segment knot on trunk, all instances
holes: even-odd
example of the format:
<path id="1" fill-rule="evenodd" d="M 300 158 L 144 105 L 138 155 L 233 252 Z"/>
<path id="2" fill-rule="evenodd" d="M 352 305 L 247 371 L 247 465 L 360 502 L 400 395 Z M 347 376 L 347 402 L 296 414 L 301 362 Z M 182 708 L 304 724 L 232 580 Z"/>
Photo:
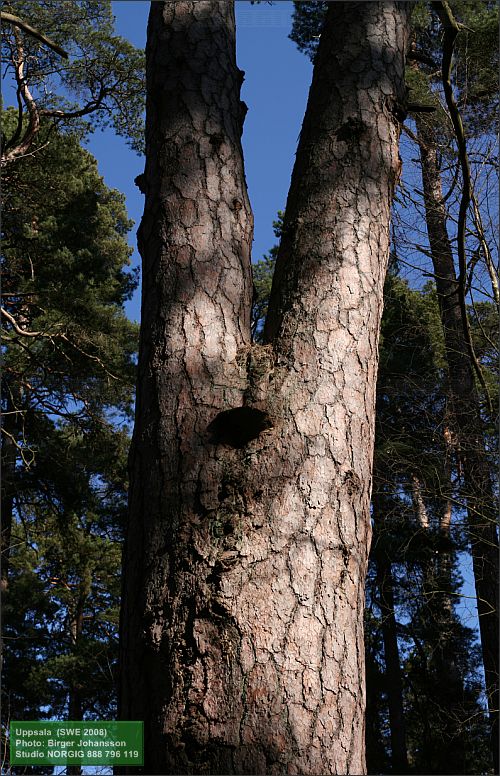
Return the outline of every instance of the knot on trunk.
<path id="1" fill-rule="evenodd" d="M 337 140 L 342 141 L 347 143 L 351 143 L 367 130 L 367 125 L 358 117 L 354 116 L 350 116 L 336 131 L 335 133 Z"/>
<path id="2" fill-rule="evenodd" d="M 207 429 L 211 436 L 210 441 L 214 444 L 225 444 L 234 448 L 242 448 L 251 441 L 256 438 L 264 431 L 272 427 L 272 423 L 267 413 L 258 409 L 244 406 L 220 412 L 209 425 Z"/>

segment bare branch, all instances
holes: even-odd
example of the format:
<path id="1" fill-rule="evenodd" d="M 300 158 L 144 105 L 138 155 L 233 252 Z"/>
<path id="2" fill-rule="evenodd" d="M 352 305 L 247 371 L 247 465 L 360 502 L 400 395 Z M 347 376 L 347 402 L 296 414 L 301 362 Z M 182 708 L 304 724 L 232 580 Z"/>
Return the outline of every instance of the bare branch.
<path id="1" fill-rule="evenodd" d="M 14 35 L 16 40 L 17 54 L 16 59 L 14 64 L 16 81 L 18 86 L 18 102 L 20 94 L 25 104 L 29 115 L 29 121 L 28 126 L 21 141 L 7 153 L 2 154 L 1 164 L 4 166 L 15 159 L 19 156 L 25 154 L 39 130 L 40 124 L 40 116 L 34 99 L 29 89 L 24 76 L 24 52 L 19 33 L 14 29 Z"/>
<path id="2" fill-rule="evenodd" d="M 99 93 L 96 98 L 87 103 L 84 107 L 76 111 L 66 112 L 59 109 L 43 109 L 40 111 L 40 115 L 53 117 L 60 119 L 70 119 L 82 117 L 96 110 L 101 106 L 102 102 L 108 93 L 108 90 L 101 85 Z"/>
<path id="3" fill-rule="evenodd" d="M 407 55 L 407 60 L 419 62 L 427 65 L 436 69 L 438 68 L 438 64 L 436 62 L 431 56 L 416 50 L 416 48 L 412 48 Z M 415 44 L 412 45 L 415 46 Z"/>
<path id="4" fill-rule="evenodd" d="M 20 327 L 15 319 L 5 308 L 1 307 L 0 310 L 1 314 L 11 323 L 14 329 L 18 334 L 29 337 L 37 337 L 44 336 L 43 332 L 38 331 L 36 332 L 32 332 L 25 330 Z"/>

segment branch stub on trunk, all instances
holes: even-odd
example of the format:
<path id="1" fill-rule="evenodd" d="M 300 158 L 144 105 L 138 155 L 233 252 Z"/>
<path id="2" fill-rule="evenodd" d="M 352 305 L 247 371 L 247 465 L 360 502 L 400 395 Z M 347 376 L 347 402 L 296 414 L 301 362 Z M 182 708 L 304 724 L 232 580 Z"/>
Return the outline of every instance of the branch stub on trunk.
<path id="1" fill-rule="evenodd" d="M 225 444 L 235 448 L 242 448 L 251 441 L 256 438 L 265 430 L 272 428 L 272 423 L 267 413 L 258 409 L 244 406 L 220 412 L 209 425 L 207 429 L 211 435 L 210 441 L 214 444 Z"/>

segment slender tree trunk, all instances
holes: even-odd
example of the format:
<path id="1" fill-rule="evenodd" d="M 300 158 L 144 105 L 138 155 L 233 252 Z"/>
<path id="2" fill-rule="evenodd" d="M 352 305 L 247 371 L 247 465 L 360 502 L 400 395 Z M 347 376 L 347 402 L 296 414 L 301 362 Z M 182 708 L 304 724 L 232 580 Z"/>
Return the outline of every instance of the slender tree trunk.
<path id="1" fill-rule="evenodd" d="M 376 542 L 372 555 L 375 564 L 382 622 L 382 633 L 384 646 L 386 687 L 389 711 L 392 772 L 400 774 L 408 773 L 409 767 L 407 755 L 406 734 L 403 700 L 403 685 L 397 635 L 397 625 L 395 613 L 394 590 L 391 561 L 384 549 Z M 384 529 L 384 516 L 380 496 L 374 493 L 372 500 L 374 522 L 377 530 L 382 534 Z"/>
<path id="2" fill-rule="evenodd" d="M 452 543 L 451 530 L 452 508 L 452 460 L 451 437 L 449 428 L 445 428 L 444 433 L 445 451 L 443 493 L 443 502 L 439 525 L 440 544 L 437 562 L 437 568 L 439 583 L 443 593 L 443 607 L 451 619 L 453 611 L 452 594 L 453 583 L 452 578 Z"/>
<path id="3" fill-rule="evenodd" d="M 437 555 L 427 553 L 423 558 L 422 570 L 423 584 L 423 614 L 427 623 L 427 633 L 433 644 L 433 654 L 432 658 L 436 680 L 440 685 L 436 690 L 436 696 L 442 699 L 443 708 L 442 739 L 438 744 L 442 757 L 440 770 L 444 773 L 463 773 L 465 758 L 464 737 L 461 733 L 460 727 L 464 694 L 464 681 L 462 673 L 459 668 L 460 662 L 457 655 L 457 639 L 454 635 L 456 619 L 451 600 L 452 581 L 451 574 L 452 564 L 450 538 L 451 510 L 451 501 L 449 497 L 445 502 L 439 525 L 439 541 Z M 412 491 L 417 522 L 424 535 L 422 544 L 429 550 L 437 545 L 430 543 L 430 522 L 420 480 L 414 475 L 412 479 Z M 450 470 L 445 461 L 445 473 L 449 476 L 445 486 L 447 491 L 450 486 Z"/>
<path id="4" fill-rule="evenodd" d="M 2 417 L 1 463 L 1 589 L 4 593 L 8 587 L 9 566 L 14 508 L 15 482 L 15 472 L 17 455 L 16 440 L 19 433 L 16 408 L 12 399 L 10 387 L 5 383 L 5 412 Z"/>
<path id="5" fill-rule="evenodd" d="M 417 118 L 427 229 L 433 264 L 448 365 L 452 415 L 459 448 L 459 455 L 463 469 L 464 491 L 467 507 L 470 539 L 479 618 L 479 626 L 489 710 L 492 724 L 492 749 L 496 774 L 498 771 L 498 712 L 499 704 L 498 671 L 499 642 L 498 593 L 499 566 L 498 561 L 497 516 L 489 466 L 484 444 L 484 435 L 472 365 L 469 358 L 463 332 L 452 249 L 447 230 L 446 212 L 437 157 L 437 140 L 432 125 L 421 118 Z"/>
<path id="6" fill-rule="evenodd" d="M 232 2 L 153 2 L 148 29 L 147 165 L 142 183 L 147 199 L 139 237 L 144 264 L 143 301 L 136 422 L 130 461 L 131 488 L 121 627 L 121 718 L 145 720 L 145 773 L 365 773 L 363 620 L 364 584 L 370 536 L 369 509 L 378 336 L 388 252 L 390 204 L 399 170 L 397 105 L 403 100 L 408 3 L 333 3 L 321 41 L 292 181 L 265 346 L 250 346 L 250 267 L 251 215 L 245 188 L 240 141 L 243 114 L 234 51 L 234 23 Z"/>
<path id="7" fill-rule="evenodd" d="M 82 596 L 77 600 L 77 605 L 70 624 L 70 636 L 72 645 L 75 650 L 81 637 L 83 630 L 83 625 L 84 609 L 86 597 Z M 70 687 L 69 691 L 68 718 L 69 721 L 79 721 L 83 720 L 83 706 L 81 690 L 81 685 L 73 683 Z M 77 764 L 67 767 L 68 776 L 80 776 L 82 773 L 82 767 Z"/>
<path id="8" fill-rule="evenodd" d="M 385 704 L 381 696 L 383 689 L 383 680 L 380 669 L 370 649 L 365 646 L 366 678 L 366 729 L 365 734 L 367 769 L 367 773 L 383 773 L 388 759 L 385 744 L 385 737 L 382 729 L 385 725 Z"/>
<path id="9" fill-rule="evenodd" d="M 82 687 L 78 683 L 73 683 L 70 687 L 69 691 L 68 712 L 68 721 L 81 721 L 83 717 L 83 706 L 81 692 Z M 70 626 L 70 638 L 72 647 L 75 651 L 80 640 L 83 630 L 83 625 L 85 598 L 80 598 L 77 603 L 77 607 L 71 619 Z"/>
<path id="10" fill-rule="evenodd" d="M 377 578 L 380 596 L 380 606 L 382 618 L 382 629 L 386 669 L 386 684 L 388 701 L 391 743 L 392 772 L 400 774 L 408 773 L 409 768 L 407 756 L 406 735 L 403 701 L 403 688 L 397 634 L 397 625 L 395 615 L 393 581 L 391 564 L 388 558 L 380 555 L 376 559 L 377 569 Z"/>
<path id="11" fill-rule="evenodd" d="M 429 528 L 429 519 L 427 509 L 422 494 L 422 487 L 419 479 L 414 473 L 411 478 L 412 497 L 416 514 L 419 527 L 426 532 Z"/>
<path id="12" fill-rule="evenodd" d="M 80 596 L 77 602 L 76 609 L 72 616 L 70 624 L 70 638 L 72 646 L 75 650 L 81 637 L 83 630 L 83 621 L 85 601 L 86 597 Z M 68 721 L 81 721 L 83 718 L 83 707 L 81 691 L 82 687 L 73 682 L 69 689 L 68 716 Z M 68 776 L 80 776 L 82 773 L 82 767 L 78 764 L 67 766 L 67 772 Z"/>
<path id="13" fill-rule="evenodd" d="M 14 441 L 9 437 L 3 434 L 2 445 L 2 483 L 1 506 L 1 590 L 6 591 L 8 587 L 8 579 L 14 502 L 14 495 L 13 484 L 15 471 L 16 451 Z"/>

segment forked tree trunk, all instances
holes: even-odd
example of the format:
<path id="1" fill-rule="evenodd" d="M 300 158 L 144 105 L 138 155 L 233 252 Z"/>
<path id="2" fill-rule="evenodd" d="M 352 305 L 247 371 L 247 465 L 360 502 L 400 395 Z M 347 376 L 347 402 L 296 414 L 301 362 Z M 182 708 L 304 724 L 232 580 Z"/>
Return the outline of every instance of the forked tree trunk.
<path id="1" fill-rule="evenodd" d="M 467 505 L 469 532 L 479 618 L 479 626 L 487 695 L 492 727 L 492 748 L 495 770 L 498 774 L 499 644 L 499 622 L 497 513 L 489 466 L 484 443 L 484 434 L 473 370 L 463 332 L 453 254 L 447 230 L 446 212 L 437 157 L 437 140 L 432 124 L 418 117 L 416 121 L 419 140 L 427 229 L 433 264 L 447 359 L 453 420 L 463 474 L 463 494 Z"/>
<path id="2" fill-rule="evenodd" d="M 255 773 L 360 774 L 365 771 L 363 621 L 364 583 L 370 537 L 369 508 L 378 336 L 388 252 L 390 203 L 400 166 L 398 108 L 404 97 L 404 61 L 408 4 L 394 2 L 332 3 L 322 36 L 287 207 L 265 346 L 250 346 L 250 266 L 251 216 L 245 188 L 240 141 L 243 114 L 234 51 L 233 3 L 193 0 L 152 4 L 148 32 L 147 166 L 142 183 L 147 198 L 140 233 L 144 285 L 136 423 L 130 462 L 131 488 L 121 628 L 121 718 L 145 720 L 145 773 Z"/>

